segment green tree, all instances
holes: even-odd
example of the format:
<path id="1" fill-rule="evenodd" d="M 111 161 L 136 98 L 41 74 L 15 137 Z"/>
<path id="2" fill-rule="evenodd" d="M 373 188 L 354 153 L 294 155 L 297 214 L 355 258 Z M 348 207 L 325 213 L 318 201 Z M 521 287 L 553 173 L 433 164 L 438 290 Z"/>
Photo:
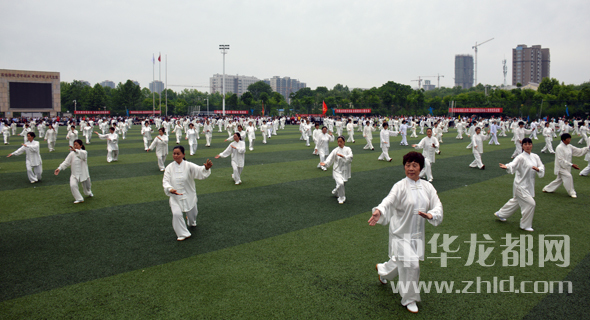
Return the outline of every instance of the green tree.
<path id="1" fill-rule="evenodd" d="M 262 93 L 265 93 L 270 96 L 272 94 L 272 90 L 271 86 L 266 83 L 262 81 L 258 81 L 258 82 L 252 84 L 248 86 L 247 90 L 251 93 L 255 100 L 259 100 Z"/>

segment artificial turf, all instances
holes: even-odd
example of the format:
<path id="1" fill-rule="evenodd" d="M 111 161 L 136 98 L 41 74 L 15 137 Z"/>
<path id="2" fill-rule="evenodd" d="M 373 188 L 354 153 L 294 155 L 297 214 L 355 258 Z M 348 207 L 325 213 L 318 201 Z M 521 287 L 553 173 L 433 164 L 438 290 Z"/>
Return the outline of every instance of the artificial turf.
<path id="1" fill-rule="evenodd" d="M 228 159 L 216 159 L 209 179 L 196 182 L 199 199 L 198 227 L 191 230 L 193 237 L 178 243 L 170 224 L 170 212 L 154 154 L 145 152 L 136 126 L 121 143 L 120 162 L 107 164 L 104 142 L 95 140 L 87 147 L 95 197 L 75 206 L 68 187 L 69 169 L 55 177 L 51 172 L 65 157 L 68 144 L 60 140 L 57 153 L 48 154 L 43 147 L 44 182 L 32 186 L 27 180 L 22 156 L 0 162 L 0 176 L 5 181 L 0 190 L 0 308 L 3 318 L 337 318 L 480 318 L 515 319 L 524 317 L 551 318 L 584 316 L 589 307 L 579 303 L 587 297 L 588 279 L 588 210 L 590 190 L 587 178 L 573 176 L 579 199 L 570 199 L 562 187 L 554 194 L 543 194 L 540 189 L 553 179 L 553 155 L 540 155 L 546 166 L 546 178 L 537 179 L 534 241 L 541 234 L 568 234 L 571 238 L 571 264 L 567 267 L 557 267 L 553 262 L 540 269 L 536 253 L 531 267 L 501 267 L 503 236 L 530 235 L 518 228 L 519 212 L 503 224 L 492 216 L 511 196 L 513 177 L 497 167 L 498 162 L 508 163 L 514 147 L 507 138 L 500 138 L 501 146 L 484 146 L 486 170 L 470 169 L 471 151 L 464 148 L 468 141 L 454 139 L 454 133 L 445 136 L 441 154 L 433 166 L 434 181 L 446 213 L 440 227 L 427 226 L 427 242 L 434 233 L 456 235 L 457 257 L 444 268 L 430 255 L 421 265 L 421 280 L 456 281 L 513 277 L 525 281 L 574 279 L 574 294 L 489 294 L 423 293 L 419 315 L 410 315 L 399 303 L 399 297 L 377 281 L 374 264 L 387 260 L 387 227 L 368 227 L 371 207 L 377 205 L 395 182 L 404 177 L 400 157 L 412 148 L 398 146 L 399 137 L 392 139 L 392 163 L 377 161 L 379 151 L 363 150 L 364 141 L 358 132 L 354 149 L 353 175 L 346 186 L 347 202 L 340 206 L 330 192 L 334 184 L 331 173 L 316 169 L 318 159 L 300 139 L 296 127 L 288 127 L 263 145 L 258 137 L 254 152 L 247 151 L 242 185 L 234 186 Z M 471 234 L 488 235 L 496 242 L 486 262 L 497 261 L 493 267 L 466 266 Z M 201 138 L 196 156 L 186 158 L 199 164 L 227 147 L 227 134 L 214 132 L 212 148 L 206 148 Z M 0 146 L 0 156 L 13 152 L 15 146 Z M 534 151 L 538 153 L 542 145 L 536 141 Z M 374 145 L 378 146 L 378 135 L 374 135 Z"/>

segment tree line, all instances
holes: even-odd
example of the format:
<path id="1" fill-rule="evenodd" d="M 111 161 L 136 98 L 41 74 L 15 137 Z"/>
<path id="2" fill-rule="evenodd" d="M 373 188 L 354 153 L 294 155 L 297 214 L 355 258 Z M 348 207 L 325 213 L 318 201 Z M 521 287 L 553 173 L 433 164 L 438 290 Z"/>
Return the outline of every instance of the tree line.
<path id="1" fill-rule="evenodd" d="M 262 81 L 250 85 L 247 91 L 239 97 L 236 93 L 226 92 L 226 110 L 246 110 L 252 114 L 277 115 L 282 108 L 286 114 L 322 114 L 322 101 L 329 107 L 327 115 L 333 115 L 333 109 L 362 108 L 370 108 L 374 114 L 389 115 L 422 115 L 431 114 L 437 116 L 447 115 L 451 105 L 457 108 L 503 108 L 503 115 L 535 118 L 539 116 L 557 117 L 566 115 L 587 118 L 590 111 L 590 81 L 579 85 L 567 85 L 555 79 L 544 78 L 536 91 L 519 87 L 508 90 L 502 87 L 478 85 L 469 89 L 443 87 L 427 91 L 390 81 L 381 86 L 368 89 L 351 89 L 339 83 L 331 89 L 320 85 L 317 89 L 305 88 L 290 94 L 287 100 L 279 92 L 273 92 L 271 86 Z M 75 79 L 72 83 L 61 82 L 61 98 L 62 112 L 73 111 L 75 99 L 77 110 L 107 110 L 116 115 L 125 115 L 127 110 L 153 110 L 155 97 L 155 108 L 159 110 L 161 96 L 157 93 L 153 94 L 148 88 L 141 88 L 130 80 L 118 84 L 114 89 L 97 84 L 92 87 Z M 210 111 L 222 109 L 222 96 L 219 92 L 211 94 L 193 89 L 185 89 L 179 92 L 168 89 L 161 92 L 162 113 L 165 114 L 166 96 L 169 115 L 185 115 L 199 107 L 202 112 L 207 110 L 207 99 Z"/>

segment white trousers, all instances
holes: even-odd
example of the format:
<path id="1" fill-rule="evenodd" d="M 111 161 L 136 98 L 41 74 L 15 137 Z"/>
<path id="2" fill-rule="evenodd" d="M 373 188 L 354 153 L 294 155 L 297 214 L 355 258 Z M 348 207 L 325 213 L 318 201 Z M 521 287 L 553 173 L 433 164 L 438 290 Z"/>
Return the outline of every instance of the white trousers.
<path id="1" fill-rule="evenodd" d="M 557 178 L 549 184 L 544 187 L 543 190 L 547 192 L 553 192 L 563 183 L 564 186 L 570 196 L 572 195 L 576 195 L 576 193 L 574 189 L 573 180 L 571 173 L 564 170 L 560 170 L 558 173 Z"/>
<path id="2" fill-rule="evenodd" d="M 187 223 L 192 226 L 196 226 L 196 220 L 198 213 L 197 205 L 186 213 L 187 221 L 185 221 L 181 208 L 177 205 L 171 203 L 170 205 L 172 213 L 172 225 L 177 237 L 188 237 L 192 234 L 188 230 Z"/>
<path id="3" fill-rule="evenodd" d="M 81 183 L 82 185 L 84 194 L 88 196 L 92 193 L 91 190 L 91 182 L 90 178 L 89 178 L 84 181 L 79 181 L 74 175 L 70 176 L 70 185 L 71 191 L 73 196 L 76 201 L 84 201 L 84 199 L 80 193 L 78 184 Z"/>
<path id="4" fill-rule="evenodd" d="M 408 145 L 407 141 L 407 137 L 406 134 L 402 134 L 401 137 L 402 135 L 402 139 L 400 145 L 408 146 L 406 145 Z"/>
<path id="5" fill-rule="evenodd" d="M 555 153 L 555 152 L 552 146 L 552 138 L 550 137 L 546 137 L 545 140 L 545 146 L 541 151 L 542 153 L 546 151 L 549 151 L 551 153 Z"/>
<path id="6" fill-rule="evenodd" d="M 238 167 L 236 163 L 232 161 L 231 163 L 233 171 L 232 177 L 234 180 L 234 181 L 236 184 L 241 183 L 241 175 L 243 168 L 244 167 Z"/>
<path id="7" fill-rule="evenodd" d="M 399 276 L 398 287 L 398 291 L 401 296 L 401 303 L 404 307 L 413 302 L 417 302 L 421 301 L 420 295 L 419 291 L 415 290 L 418 286 L 419 278 L 420 274 L 419 261 L 397 261 L 393 258 L 386 262 L 377 265 L 377 271 L 381 278 L 389 281 L 392 287 L 392 288 L 396 285 L 395 278 Z M 403 286 L 399 284 L 403 282 Z"/>
<path id="8" fill-rule="evenodd" d="M 348 131 L 348 137 L 347 142 L 352 142 L 356 141 L 354 139 L 354 130 L 350 130 L 352 131 Z"/>
<path id="9" fill-rule="evenodd" d="M 522 153 L 522 145 L 519 141 L 515 141 L 515 150 L 512 156 L 512 158 L 514 158 Z"/>
<path id="10" fill-rule="evenodd" d="M 590 160 L 588 160 L 588 166 L 587 166 L 580 172 L 580 176 L 587 176 L 590 172 Z"/>
<path id="11" fill-rule="evenodd" d="M 497 133 L 491 133 L 491 135 L 489 143 L 491 146 L 491 144 L 500 145 L 500 144 L 497 139 Z"/>
<path id="12" fill-rule="evenodd" d="M 211 142 L 212 136 L 211 134 L 207 134 L 205 135 L 206 139 L 206 146 L 210 146 Z"/>
<path id="13" fill-rule="evenodd" d="M 429 159 L 425 158 L 425 165 L 423 169 L 422 169 L 420 173 L 420 177 L 422 177 L 426 176 L 428 180 L 434 179 L 433 178 L 433 177 L 431 169 L 431 161 L 430 163 Z"/>
<path id="14" fill-rule="evenodd" d="M 462 131 L 458 131 L 458 133 L 456 139 L 463 139 L 463 135 L 462 137 L 463 132 Z"/>
<path id="15" fill-rule="evenodd" d="M 7 144 L 9 143 L 9 134 L 5 134 L 3 135 L 4 137 L 4 143 Z"/>
<path id="16" fill-rule="evenodd" d="M 158 164 L 159 169 L 161 170 L 165 170 L 166 166 L 165 165 L 165 161 L 167 157 L 167 155 L 162 155 L 164 156 L 157 156 Z"/>
<path id="17" fill-rule="evenodd" d="M 322 166 L 321 167 L 320 163 L 325 163 L 325 162 L 327 155 L 322 152 L 319 152 L 320 162 L 318 163 L 317 168 L 326 168 Z"/>
<path id="18" fill-rule="evenodd" d="M 198 144 L 196 143 L 198 142 L 194 141 L 189 140 L 189 153 L 190 155 L 194 155 L 196 153 Z"/>
<path id="19" fill-rule="evenodd" d="M 25 160 L 27 172 L 28 177 L 31 182 L 36 182 L 40 180 L 41 180 L 42 172 L 42 165 L 35 166 L 31 166 L 29 160 Z"/>
<path id="20" fill-rule="evenodd" d="M 477 167 L 481 169 L 483 166 L 483 164 L 481 158 L 481 154 L 476 150 L 474 150 L 473 153 L 475 160 L 468 166 L 473 167 Z"/>
<path id="21" fill-rule="evenodd" d="M 363 149 L 374 149 L 374 146 L 372 144 L 372 139 L 371 139 L 367 137 L 365 137 L 367 143 Z"/>
<path id="22" fill-rule="evenodd" d="M 107 151 L 107 162 L 117 161 L 118 159 L 118 150 Z"/>
<path id="23" fill-rule="evenodd" d="M 515 196 L 506 203 L 497 213 L 498 217 L 506 219 L 512 216 L 516 211 L 520 207 L 522 213 L 522 217 L 520 221 L 520 228 L 524 229 L 528 228 L 532 228 L 533 217 L 536 204 L 533 197 L 527 192 L 523 192 L 517 187 Z"/>
<path id="24" fill-rule="evenodd" d="M 265 144 L 268 142 L 266 140 L 267 136 L 265 132 L 264 131 L 262 135 L 263 137 L 263 142 L 261 143 Z"/>
<path id="25" fill-rule="evenodd" d="M 178 133 L 176 133 L 176 143 L 179 144 L 180 144 L 181 135 Z"/>
<path id="26" fill-rule="evenodd" d="M 336 185 L 335 189 L 338 197 L 338 201 L 344 201 L 345 199 L 345 183 L 344 179 L 341 174 L 334 172 L 333 177 L 336 183 Z"/>
<path id="27" fill-rule="evenodd" d="M 91 136 L 91 134 L 88 134 L 86 137 L 86 144 L 90 144 Z"/>
<path id="28" fill-rule="evenodd" d="M 579 140 L 578 144 L 581 144 L 585 142 L 588 138 L 586 134 L 587 133 L 581 133 L 582 138 Z"/>
<path id="29" fill-rule="evenodd" d="M 379 157 L 378 160 L 383 160 L 388 161 L 392 159 L 389 156 L 388 151 L 389 147 L 381 147 L 382 149 L 382 153 Z"/>
<path id="30" fill-rule="evenodd" d="M 48 148 L 50 152 L 55 151 L 55 141 L 50 141 L 46 142 L 48 143 Z"/>
<path id="31" fill-rule="evenodd" d="M 252 150 L 253 150 L 254 146 L 254 140 L 256 139 L 249 139 L 249 149 Z"/>
<path id="32" fill-rule="evenodd" d="M 144 150 L 147 150 L 149 147 L 150 143 L 150 139 L 148 139 L 148 138 L 144 136 L 143 138 L 144 146 Z"/>

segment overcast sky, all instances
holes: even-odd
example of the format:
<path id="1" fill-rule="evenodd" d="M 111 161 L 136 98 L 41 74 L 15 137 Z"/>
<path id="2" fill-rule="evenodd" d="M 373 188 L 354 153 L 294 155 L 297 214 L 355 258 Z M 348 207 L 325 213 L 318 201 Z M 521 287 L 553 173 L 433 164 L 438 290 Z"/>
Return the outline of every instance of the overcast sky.
<path id="1" fill-rule="evenodd" d="M 168 84 L 202 86 L 196 89 L 208 91 L 209 79 L 214 73 L 223 73 L 223 57 L 219 49 L 219 44 L 230 44 L 230 49 L 226 57 L 226 73 L 253 76 L 262 79 L 278 76 L 298 79 L 314 89 L 318 86 L 332 87 L 339 83 L 354 88 L 378 87 L 390 80 L 416 87 L 418 76 L 442 75 L 439 85 L 449 87 L 454 86 L 454 55 L 459 54 L 474 54 L 473 44 L 495 38 L 478 49 L 478 83 L 497 85 L 503 84 L 502 59 L 508 62 L 507 83 L 511 84 L 511 50 L 519 44 L 536 45 L 551 49 L 551 76 L 568 84 L 579 84 L 590 80 L 590 0 L 554 1 L 543 0 L 415 1 L 370 0 L 250 1 L 150 1 L 14 0 L 0 1 L 0 69 L 11 69 L 61 72 L 61 81 L 86 80 L 93 84 L 109 79 L 117 83 L 130 79 L 139 81 L 144 88 L 152 81 L 152 54 L 162 53 L 162 81 L 165 79 L 165 54 L 168 59 Z M 159 78 L 156 60 L 155 79 Z M 425 78 L 435 83 L 437 78 Z M 170 86 L 176 92 L 182 88 Z"/>

